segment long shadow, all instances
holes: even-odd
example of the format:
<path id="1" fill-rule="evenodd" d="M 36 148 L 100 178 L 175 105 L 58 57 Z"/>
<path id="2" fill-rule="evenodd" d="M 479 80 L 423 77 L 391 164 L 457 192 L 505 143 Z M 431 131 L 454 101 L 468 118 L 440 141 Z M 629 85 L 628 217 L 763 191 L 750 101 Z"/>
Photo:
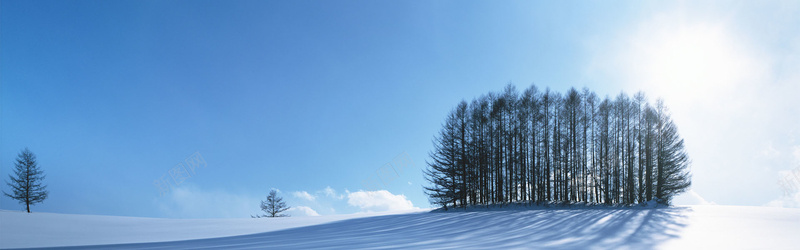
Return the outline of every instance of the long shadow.
<path id="1" fill-rule="evenodd" d="M 547 209 L 402 214 L 353 219 L 324 224 L 256 234 L 218 238 L 168 242 L 66 247 L 60 249 L 304 249 L 315 248 L 338 249 L 377 249 L 398 248 L 409 249 L 454 248 L 475 248 L 486 249 L 509 248 L 564 249 L 617 249 L 621 248 L 648 249 L 656 247 L 658 243 L 678 236 L 679 231 L 685 227 L 684 220 L 690 208 L 649 208 Z"/>

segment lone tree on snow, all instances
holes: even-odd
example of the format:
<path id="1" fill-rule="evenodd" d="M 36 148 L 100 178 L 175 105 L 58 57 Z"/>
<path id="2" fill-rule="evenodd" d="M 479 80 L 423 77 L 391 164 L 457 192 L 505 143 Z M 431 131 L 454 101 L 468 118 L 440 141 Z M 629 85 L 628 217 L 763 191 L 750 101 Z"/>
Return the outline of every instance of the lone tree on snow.
<path id="1" fill-rule="evenodd" d="M 20 152 L 16 160 L 14 174 L 16 177 L 9 175 L 11 182 L 5 182 L 13 189 L 13 194 L 10 194 L 3 192 L 3 194 L 25 204 L 27 212 L 30 213 L 30 206 L 37 203 L 43 202 L 48 196 L 48 191 L 44 189 L 47 187 L 41 183 L 45 177 L 44 172 L 40 170 L 37 164 L 35 155 L 27 148 L 26 148 Z"/>
<path id="2" fill-rule="evenodd" d="M 264 215 L 262 215 L 250 216 L 254 218 L 269 217 L 288 217 L 289 215 L 282 213 L 290 208 L 282 199 L 282 197 L 277 196 L 277 192 L 275 190 L 271 190 L 268 196 L 266 201 L 262 201 L 260 206 L 262 210 L 267 213 Z"/>

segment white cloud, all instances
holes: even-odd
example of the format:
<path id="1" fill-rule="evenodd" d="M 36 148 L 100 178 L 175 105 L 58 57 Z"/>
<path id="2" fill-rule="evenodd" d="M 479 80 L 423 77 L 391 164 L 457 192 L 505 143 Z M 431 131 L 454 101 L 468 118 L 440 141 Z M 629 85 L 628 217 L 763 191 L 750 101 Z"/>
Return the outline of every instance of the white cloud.
<path id="1" fill-rule="evenodd" d="M 316 211 L 309 207 L 305 206 L 294 206 L 289 209 L 285 212 L 288 214 L 295 217 L 310 216 L 319 216 L 319 215 Z"/>
<path id="2" fill-rule="evenodd" d="M 336 193 L 334 189 L 333 189 L 329 186 L 327 186 L 323 191 L 323 193 L 327 195 L 327 196 L 331 196 L 332 197 L 336 195 Z"/>
<path id="3" fill-rule="evenodd" d="M 800 193 L 795 193 L 795 194 L 788 196 L 784 196 L 780 198 L 776 199 L 765 204 L 765 206 L 776 207 L 796 208 L 800 208 Z"/>
<path id="4" fill-rule="evenodd" d="M 312 195 L 305 191 L 295 191 L 297 192 L 292 192 L 292 194 L 293 196 L 298 198 L 303 199 L 310 201 L 314 201 L 316 197 Z"/>
<path id="5" fill-rule="evenodd" d="M 320 192 L 329 197 L 337 199 L 342 199 L 346 196 L 338 194 L 337 193 L 334 189 L 329 186 L 328 186 Z"/>
<path id="6" fill-rule="evenodd" d="M 155 205 L 160 211 L 162 216 L 172 218 L 244 218 L 259 212 L 259 205 L 260 201 L 258 197 L 252 197 L 245 195 L 231 193 L 224 190 L 205 190 L 189 185 L 181 185 L 181 186 L 173 188 L 164 197 L 154 200 Z"/>
<path id="7" fill-rule="evenodd" d="M 772 158 L 780 156 L 780 151 L 778 150 L 770 143 L 766 148 L 762 150 L 761 154 L 765 157 Z"/>
<path id="8" fill-rule="evenodd" d="M 385 190 L 380 190 L 378 191 L 360 191 L 348 193 L 348 204 L 360 208 L 362 212 L 380 212 L 384 211 L 407 210 L 414 209 L 412 202 L 407 199 L 404 195 L 395 195 Z"/>

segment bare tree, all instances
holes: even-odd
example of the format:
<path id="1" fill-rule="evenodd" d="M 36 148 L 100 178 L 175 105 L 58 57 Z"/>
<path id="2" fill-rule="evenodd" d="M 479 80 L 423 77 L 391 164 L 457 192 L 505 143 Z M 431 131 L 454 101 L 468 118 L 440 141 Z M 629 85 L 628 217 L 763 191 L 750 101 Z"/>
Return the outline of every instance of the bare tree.
<path id="1" fill-rule="evenodd" d="M 658 131 L 656 148 L 657 168 L 656 177 L 657 183 L 655 196 L 660 203 L 668 204 L 674 195 L 684 192 L 691 184 L 691 176 L 688 171 L 689 159 L 684 147 L 684 142 L 678 134 L 677 128 L 671 119 L 669 113 L 664 105 L 662 100 L 657 100 Z"/>
<path id="2" fill-rule="evenodd" d="M 612 204 L 630 204 L 647 201 L 655 198 L 664 203 L 691 185 L 688 167 L 690 161 L 676 127 L 662 101 L 658 101 L 654 107 L 649 104 L 643 93 L 638 93 L 632 98 L 622 92 L 615 98 L 598 98 L 596 94 L 584 88 L 582 92 L 572 88 L 564 95 L 546 89 L 540 93 L 534 85 L 520 94 L 513 85 L 508 84 L 500 94 L 491 92 L 469 102 L 462 101 L 449 113 L 438 136 L 434 137 L 434 149 L 430 154 L 428 169 L 424 170 L 425 177 L 432 185 L 424 188 L 432 204 L 445 207 L 496 203 L 553 201 L 566 202 L 588 202 Z"/>
<path id="3" fill-rule="evenodd" d="M 290 216 L 286 214 L 281 214 L 290 208 L 282 199 L 282 197 L 277 196 L 277 192 L 275 190 L 271 190 L 268 196 L 266 201 L 261 201 L 261 210 L 267 213 L 263 215 L 250 216 L 254 218 L 269 217 L 286 217 Z"/>
<path id="4" fill-rule="evenodd" d="M 44 172 L 40 170 L 36 161 L 36 156 L 27 148 L 26 148 L 20 152 L 16 160 L 14 174 L 16 177 L 9 175 L 11 182 L 6 182 L 12 189 L 13 194 L 3 193 L 7 196 L 18 201 L 26 206 L 26 211 L 30 213 L 30 206 L 37 203 L 43 202 L 48 196 L 48 192 L 45 185 L 42 184 L 42 181 L 45 177 Z"/>

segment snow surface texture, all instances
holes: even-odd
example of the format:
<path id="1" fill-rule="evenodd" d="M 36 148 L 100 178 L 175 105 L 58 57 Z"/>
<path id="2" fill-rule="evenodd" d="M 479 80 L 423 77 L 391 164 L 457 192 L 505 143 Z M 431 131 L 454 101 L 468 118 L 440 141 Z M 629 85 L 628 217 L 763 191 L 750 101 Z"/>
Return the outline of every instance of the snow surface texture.
<path id="1" fill-rule="evenodd" d="M 173 241 L 221 237 L 252 234 L 308 226 L 349 219 L 388 214 L 408 213 L 413 211 L 403 211 L 376 213 L 358 213 L 354 214 L 298 217 L 222 219 L 173 219 L 67 214 L 41 213 L 35 213 L 28 214 L 24 212 L 0 210 L 0 248 L 18 248 L 96 245 Z"/>
<path id="2" fill-rule="evenodd" d="M 402 214 L 365 214 L 305 217 L 250 219 L 190 220 L 134 218 L 126 217 L 0 212 L 0 248 L 95 245 L 76 247 L 82 249 L 207 249 L 258 249 L 269 248 L 292 249 L 322 248 L 357 249 L 395 248 L 418 249 L 451 248 L 471 248 L 494 249 L 502 248 L 613 249 L 800 249 L 800 209 L 709 205 L 662 208 L 542 208 L 526 209 L 515 207 L 485 211 L 474 209 L 464 212 L 410 212 Z"/>

